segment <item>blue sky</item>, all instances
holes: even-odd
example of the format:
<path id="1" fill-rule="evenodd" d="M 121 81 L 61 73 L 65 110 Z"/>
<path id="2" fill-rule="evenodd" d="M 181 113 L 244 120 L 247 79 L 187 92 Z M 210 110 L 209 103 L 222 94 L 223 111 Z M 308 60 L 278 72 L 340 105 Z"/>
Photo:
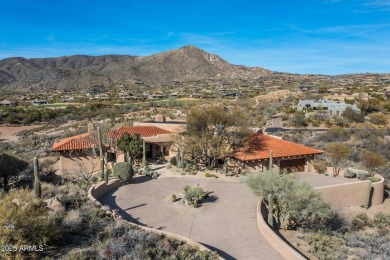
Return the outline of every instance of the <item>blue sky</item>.
<path id="1" fill-rule="evenodd" d="M 330 74 L 373 72 L 390 72 L 390 0 L 327 0 L 323 1 L 309 0 L 238 1 L 232 0 L 198 1 L 157 1 L 145 0 L 141 1 L 99 0 L 92 1 L 82 0 L 0 0 L 0 59 L 14 56 L 29 57 L 50 57 L 79 54 L 98 55 L 108 54 L 147 55 L 177 48 L 186 45 L 193 45 L 220 56 L 231 63 L 252 66 L 258 66 L 281 72 Z"/>

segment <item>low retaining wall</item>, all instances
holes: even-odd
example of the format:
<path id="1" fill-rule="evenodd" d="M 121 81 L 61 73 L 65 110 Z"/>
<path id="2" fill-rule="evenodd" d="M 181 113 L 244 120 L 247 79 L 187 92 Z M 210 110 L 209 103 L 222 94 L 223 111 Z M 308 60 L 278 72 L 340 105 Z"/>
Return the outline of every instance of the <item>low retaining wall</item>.
<path id="1" fill-rule="evenodd" d="M 257 205 L 257 225 L 260 232 L 270 245 L 283 257 L 288 260 L 298 260 L 307 259 L 299 253 L 284 241 L 268 226 L 263 217 L 263 212 L 262 208 L 265 208 L 265 206 L 262 201 L 263 200 L 260 200 Z"/>
<path id="2" fill-rule="evenodd" d="M 369 205 L 378 205 L 383 203 L 384 195 L 384 178 L 379 175 L 375 175 L 375 177 L 380 177 L 382 181 L 372 183 L 368 180 L 354 182 L 327 186 L 315 188 L 316 190 L 320 191 L 324 199 L 329 202 L 336 205 L 341 206 L 365 206 L 367 202 L 367 196 L 369 196 Z M 368 194 L 369 184 L 371 187 L 370 194 Z"/>
<path id="3" fill-rule="evenodd" d="M 383 177 L 380 175 L 375 175 L 375 177 L 380 177 L 381 179 L 381 181 L 373 183 L 372 184 L 372 191 L 373 193 L 371 199 L 371 205 L 379 205 L 383 203 L 384 199 L 384 187 L 385 189 L 384 181 L 385 181 Z"/>
<path id="4" fill-rule="evenodd" d="M 96 204 L 102 206 L 104 206 L 97 200 L 106 193 L 116 188 L 120 187 L 121 183 L 120 181 L 115 179 L 116 180 L 110 180 L 106 186 L 104 181 L 100 182 L 88 190 L 88 198 Z M 159 234 L 164 235 L 170 238 L 185 242 L 187 244 L 197 248 L 202 251 L 207 251 L 215 253 L 217 256 L 217 253 L 213 251 L 199 243 L 186 237 L 176 234 L 169 232 L 156 229 L 135 224 L 136 223 L 128 222 L 130 224 L 138 227 L 146 231 L 154 232 Z M 223 259 L 222 256 L 218 258 Z M 107 212 L 110 214 L 112 212 Z"/>

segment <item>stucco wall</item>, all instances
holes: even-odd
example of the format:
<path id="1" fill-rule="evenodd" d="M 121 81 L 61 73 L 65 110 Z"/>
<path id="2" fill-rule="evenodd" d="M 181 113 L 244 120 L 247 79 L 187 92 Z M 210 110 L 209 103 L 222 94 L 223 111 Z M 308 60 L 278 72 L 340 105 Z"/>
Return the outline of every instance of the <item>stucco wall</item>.
<path id="1" fill-rule="evenodd" d="M 373 183 L 372 184 L 372 192 L 373 192 L 371 200 L 371 205 L 379 205 L 383 203 L 384 199 L 384 179 L 383 177 L 379 175 L 375 175 L 376 177 L 380 177 L 381 179 L 381 181 Z"/>
<path id="2" fill-rule="evenodd" d="M 106 193 L 112 190 L 117 188 L 121 185 L 120 181 L 116 179 L 111 179 L 113 180 L 109 180 L 108 184 L 106 185 L 104 181 L 100 182 L 96 185 L 91 187 L 88 192 L 88 197 L 93 200 L 96 201 L 102 196 Z"/>
<path id="3" fill-rule="evenodd" d="M 261 201 L 263 200 L 260 200 L 257 205 L 257 225 L 260 232 L 267 241 L 281 256 L 288 260 L 298 260 L 307 259 L 304 257 L 293 248 L 290 246 L 277 235 L 267 224 L 264 219 L 263 215 L 267 214 L 265 213 L 266 209 L 265 206 Z"/>
<path id="4" fill-rule="evenodd" d="M 355 182 L 336 185 L 325 186 L 316 188 L 322 195 L 325 200 L 335 205 L 340 206 L 357 206 L 366 205 L 368 193 L 369 186 L 371 185 L 370 196 L 370 200 L 369 205 L 378 205 L 383 203 L 384 195 L 384 179 L 379 175 L 375 175 L 376 177 L 380 177 L 381 181 L 373 183 L 367 180 L 363 181 L 358 180 Z"/>
<path id="5" fill-rule="evenodd" d="M 100 159 L 92 155 L 79 151 L 81 152 L 75 152 L 71 153 L 65 152 L 61 152 L 60 157 L 60 169 L 62 174 L 79 174 L 81 173 L 90 174 L 100 169 Z"/>

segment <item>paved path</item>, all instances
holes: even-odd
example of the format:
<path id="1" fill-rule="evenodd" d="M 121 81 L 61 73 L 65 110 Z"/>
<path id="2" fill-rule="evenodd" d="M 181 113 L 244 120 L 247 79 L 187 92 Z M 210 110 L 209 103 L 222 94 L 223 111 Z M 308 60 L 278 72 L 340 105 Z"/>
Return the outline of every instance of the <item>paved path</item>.
<path id="1" fill-rule="evenodd" d="M 123 186 L 104 195 L 100 200 L 103 204 L 108 205 L 112 208 L 120 208 L 122 216 L 126 219 L 137 223 L 179 234 L 195 240 L 216 251 L 226 259 L 265 259 L 269 260 L 278 259 L 283 259 L 260 234 L 256 222 L 256 205 L 259 197 L 254 196 L 245 184 L 234 182 L 227 182 L 219 180 L 206 178 L 169 177 L 150 180 L 145 177 L 136 177 L 136 183 Z M 179 194 L 186 185 L 195 185 L 198 182 L 205 191 L 210 191 L 210 198 L 197 209 L 187 206 L 188 210 L 181 210 L 184 206 L 178 207 L 170 201 L 171 194 Z"/>

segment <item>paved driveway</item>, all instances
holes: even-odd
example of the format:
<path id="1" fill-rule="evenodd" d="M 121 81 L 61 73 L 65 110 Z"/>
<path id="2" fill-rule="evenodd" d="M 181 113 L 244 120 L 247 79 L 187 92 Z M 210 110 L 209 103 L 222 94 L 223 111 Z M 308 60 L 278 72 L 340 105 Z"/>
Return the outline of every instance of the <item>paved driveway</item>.
<path id="1" fill-rule="evenodd" d="M 245 184 L 234 182 L 229 182 L 213 179 L 181 177 L 169 177 L 150 180 L 145 177 L 137 177 L 135 183 L 123 186 L 104 195 L 100 200 L 103 204 L 108 205 L 112 208 L 120 208 L 125 219 L 141 224 L 179 234 L 195 240 L 216 251 L 226 259 L 283 259 L 261 235 L 256 225 L 256 205 L 259 199 L 252 194 Z M 188 206 L 188 210 L 175 206 L 170 200 L 171 194 L 179 194 L 186 185 L 195 185 L 197 182 L 207 191 L 211 192 L 209 200 L 196 209 Z"/>

